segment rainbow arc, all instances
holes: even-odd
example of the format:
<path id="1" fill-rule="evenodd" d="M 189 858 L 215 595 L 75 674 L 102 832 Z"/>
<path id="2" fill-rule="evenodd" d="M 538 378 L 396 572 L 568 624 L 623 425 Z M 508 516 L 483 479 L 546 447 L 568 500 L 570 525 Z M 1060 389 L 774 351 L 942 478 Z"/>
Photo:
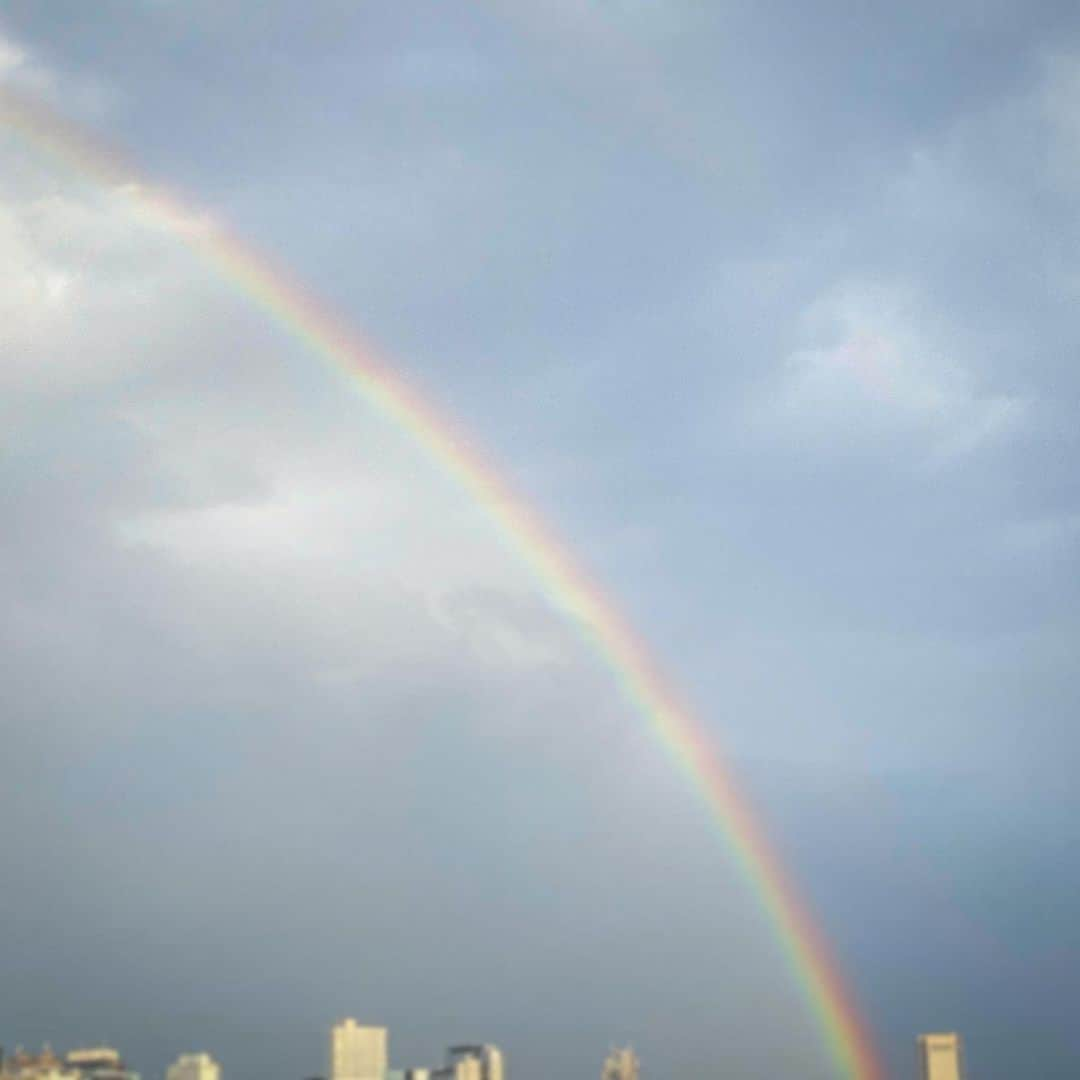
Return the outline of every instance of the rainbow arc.
<path id="1" fill-rule="evenodd" d="M 296 281 L 234 233 L 176 195 L 146 181 L 124 156 L 41 103 L 0 87 L 0 129 L 18 134 L 32 149 L 124 196 L 140 214 L 148 214 L 203 257 L 246 299 L 336 373 L 361 400 L 400 427 L 482 507 L 497 531 L 604 661 L 628 701 L 643 718 L 668 757 L 697 792 L 765 913 L 811 1010 L 839 1075 L 857 1080 L 879 1080 L 884 1074 L 867 1028 L 818 927 L 704 727 L 668 684 L 644 643 L 531 506 L 521 499 L 451 419 L 436 412 L 363 338 Z"/>

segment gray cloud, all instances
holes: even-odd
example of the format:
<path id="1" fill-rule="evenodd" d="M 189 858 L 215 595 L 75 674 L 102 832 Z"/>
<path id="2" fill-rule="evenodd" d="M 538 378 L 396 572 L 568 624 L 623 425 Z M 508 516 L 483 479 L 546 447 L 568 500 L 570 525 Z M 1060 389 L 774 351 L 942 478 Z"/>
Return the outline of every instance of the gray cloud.
<path id="1" fill-rule="evenodd" d="M 910 1072 L 911 1038 L 923 1027 L 961 1026 L 981 1076 L 1014 1074 L 1037 1044 L 1039 1076 L 1071 1076 L 1077 1060 L 1059 1002 L 1076 997 L 1070 915 L 1076 624 L 1075 350 L 1075 18 L 1063 5 L 970 5 L 877 12 L 637 4 L 524 11 L 417 3 L 392 9 L 206 6 L 202 20 L 172 5 L 11 5 L 0 71 L 47 73 L 49 100 L 83 117 L 78 88 L 106 78 L 97 120 L 163 178 L 190 189 L 372 332 L 400 371 L 470 429 L 635 619 L 731 754 L 849 970 L 897 1076 Z M 324 1024 L 350 1010 L 391 1023 L 396 1061 L 422 1063 L 459 1036 L 503 1041 L 520 1076 L 594 1070 L 609 1039 L 634 1039 L 651 1071 L 829 1074 L 804 1005 L 709 823 L 560 611 L 447 477 L 132 205 L 6 142 L 0 215 L 3 561 L 0 577 L 4 747 L 18 768 L 0 789 L 11 971 L 1 1042 L 115 1038 L 150 1075 L 179 1050 L 207 1045 L 236 1076 L 317 1071 Z"/>

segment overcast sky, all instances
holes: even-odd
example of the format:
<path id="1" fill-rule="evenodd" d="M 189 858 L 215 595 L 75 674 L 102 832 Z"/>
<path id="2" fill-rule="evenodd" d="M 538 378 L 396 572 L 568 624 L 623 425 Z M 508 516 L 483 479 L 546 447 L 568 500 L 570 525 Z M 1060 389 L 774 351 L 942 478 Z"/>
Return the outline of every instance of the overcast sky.
<path id="1" fill-rule="evenodd" d="M 277 2 L 9 0 L 0 9 L 0 80 L 123 149 L 142 171 L 233 226 L 378 344 L 393 369 L 472 436 L 628 616 L 726 752 L 831 943 L 895 1077 L 913 1076 L 917 1032 L 960 1029 L 975 1078 L 1066 1078 L 1080 1072 L 1076 726 L 1080 696 L 1080 494 L 1077 465 L 1080 317 L 1080 16 L 1074 4 L 980 0 L 886 4 L 663 0 Z M 325 1029 L 343 1014 L 389 1025 L 396 1066 L 432 1064 L 450 1042 L 484 1039 L 504 1046 L 515 1080 L 595 1076 L 611 1041 L 633 1041 L 648 1077 L 831 1077 L 831 1061 L 779 946 L 721 838 L 590 648 L 451 478 L 245 298 L 177 234 L 22 136 L 0 129 L 0 755 L 0 1044 L 113 1042 L 152 1080 L 179 1051 L 210 1050 L 232 1080 L 296 1080 L 325 1068 Z"/>

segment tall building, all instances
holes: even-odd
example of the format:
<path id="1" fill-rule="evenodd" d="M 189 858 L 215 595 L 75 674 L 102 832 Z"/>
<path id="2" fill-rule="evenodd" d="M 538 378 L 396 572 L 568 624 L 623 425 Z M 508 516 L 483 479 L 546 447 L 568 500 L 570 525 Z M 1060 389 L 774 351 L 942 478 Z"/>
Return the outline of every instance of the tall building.
<path id="1" fill-rule="evenodd" d="M 461 1057 L 453 1063 L 434 1070 L 431 1074 L 431 1080 L 481 1080 L 481 1066 L 478 1059 L 471 1057 Z"/>
<path id="2" fill-rule="evenodd" d="M 629 1047 L 623 1048 L 613 1048 L 605 1060 L 602 1070 L 601 1080 L 639 1080 L 640 1070 L 640 1063 L 633 1049 Z"/>
<path id="3" fill-rule="evenodd" d="M 332 1026 L 330 1038 L 330 1057 L 329 1080 L 385 1080 L 388 1067 L 388 1037 L 386 1028 L 361 1026 L 355 1019 L 347 1018 Z"/>
<path id="4" fill-rule="evenodd" d="M 920 1065 L 921 1071 L 920 1076 L 921 1080 L 964 1080 L 963 1047 L 961 1037 L 956 1033 L 934 1033 L 921 1035 L 918 1039 Z"/>
<path id="5" fill-rule="evenodd" d="M 166 1071 L 165 1080 L 220 1080 L 221 1074 L 220 1067 L 208 1053 L 188 1053 L 180 1056 Z"/>
<path id="6" fill-rule="evenodd" d="M 447 1064 L 454 1072 L 454 1080 L 504 1080 L 505 1069 L 502 1051 L 494 1044 L 462 1044 L 448 1048 Z"/>

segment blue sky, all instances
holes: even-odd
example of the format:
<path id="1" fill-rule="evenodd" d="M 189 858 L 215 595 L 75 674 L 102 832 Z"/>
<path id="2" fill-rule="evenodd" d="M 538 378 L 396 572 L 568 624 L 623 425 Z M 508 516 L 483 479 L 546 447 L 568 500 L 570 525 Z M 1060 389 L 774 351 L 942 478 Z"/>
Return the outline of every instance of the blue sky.
<path id="1" fill-rule="evenodd" d="M 827 933 L 895 1076 L 912 1075 L 918 1031 L 961 1029 L 977 1076 L 1074 1076 L 1080 1059 L 1069 1005 L 1078 994 L 1075 860 L 1079 494 L 1076 483 L 1080 27 L 1072 5 L 987 1 L 855 11 L 840 3 L 397 3 L 14 3 L 0 17 L 0 79 L 126 150 L 145 172 L 231 224 L 378 343 L 397 371 L 473 437 L 625 611 L 722 745 Z M 389 1024 L 395 1062 L 425 1065 L 461 1039 L 499 1042 L 518 1077 L 594 1075 L 611 1040 L 633 1040 L 649 1074 L 831 1075 L 818 1035 L 758 907 L 695 801 L 572 627 L 446 476 L 169 233 L 124 200 L 6 134 L 0 137 L 1 631 L 9 673 L 0 689 L 8 778 L 0 788 L 6 941 L 0 1043 L 113 1039 L 152 1077 L 180 1050 L 210 1049 L 235 1078 L 319 1072 L 327 1024 L 344 1013 Z"/>

